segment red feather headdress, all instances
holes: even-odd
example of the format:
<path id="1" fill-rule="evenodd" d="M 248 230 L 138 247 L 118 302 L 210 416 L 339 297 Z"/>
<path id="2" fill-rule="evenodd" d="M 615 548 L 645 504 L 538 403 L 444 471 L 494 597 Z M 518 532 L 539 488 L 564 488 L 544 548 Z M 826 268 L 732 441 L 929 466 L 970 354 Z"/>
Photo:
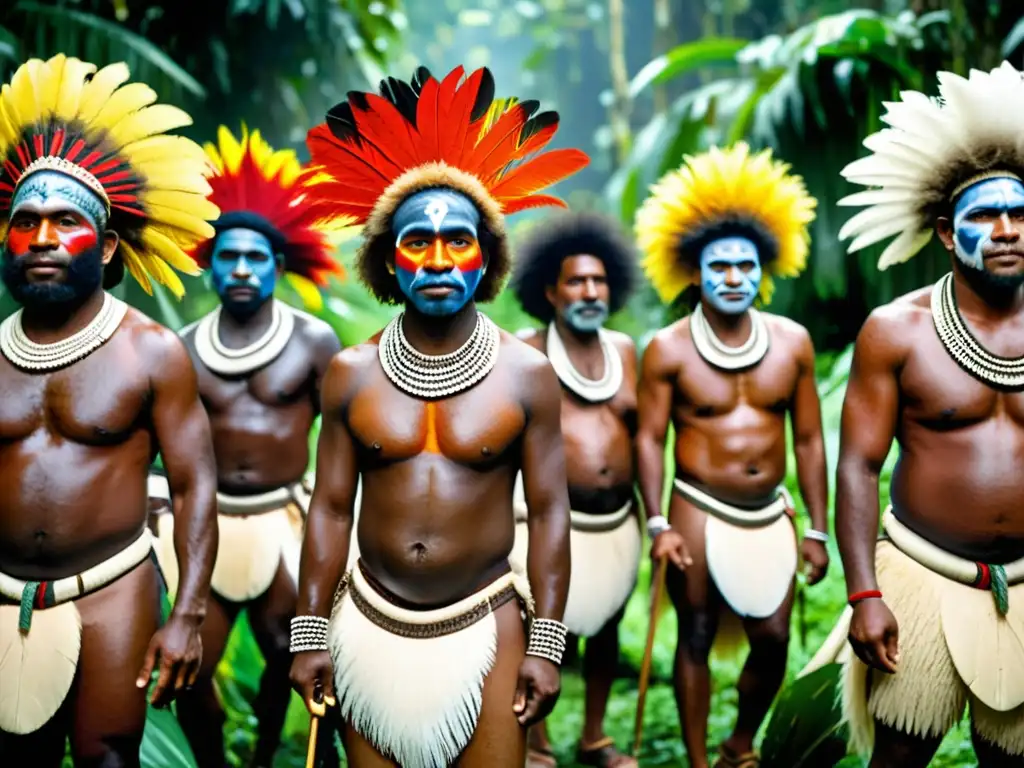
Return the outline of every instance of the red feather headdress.
<path id="1" fill-rule="evenodd" d="M 315 172 L 308 168 L 303 168 L 292 150 L 273 150 L 256 130 L 250 134 L 243 124 L 240 139 L 236 139 L 226 127 L 219 127 L 217 145 L 207 143 L 204 148 L 215 170 L 209 180 L 212 191 L 209 198 L 222 212 L 213 225 L 218 232 L 237 227 L 252 229 L 264 234 L 283 258 L 286 275 L 306 304 L 315 307 L 319 304 L 319 288 L 326 288 L 330 274 L 343 276 L 343 268 L 332 256 L 339 238 L 355 222 L 352 216 L 338 215 L 337 207 L 321 198 L 317 192 L 319 185 L 308 184 Z M 201 266 L 208 268 L 214 242 L 212 237 L 197 246 L 192 254 Z"/>
<path id="2" fill-rule="evenodd" d="M 320 170 L 318 194 L 332 202 L 338 211 L 364 223 L 364 242 L 357 259 L 361 274 L 383 301 L 401 302 L 396 286 L 388 290 L 384 257 L 393 253 L 394 243 L 389 231 L 392 216 L 404 199 L 423 189 L 449 187 L 469 197 L 477 205 L 487 232 L 496 239 L 489 251 L 486 285 L 482 282 L 476 298 L 485 301 L 495 296 L 510 263 L 502 215 L 543 206 L 567 207 L 561 199 L 539 192 L 585 167 L 590 159 L 579 149 L 557 149 L 541 153 L 557 132 L 559 117 L 554 111 L 538 113 L 538 101 L 495 101 L 493 76 L 483 67 L 463 79 L 464 69 L 458 66 L 440 82 L 421 66 L 409 84 L 391 77 L 380 84 L 380 94 L 354 92 L 327 114 L 326 122 L 310 130 L 307 139 L 312 164 Z"/>

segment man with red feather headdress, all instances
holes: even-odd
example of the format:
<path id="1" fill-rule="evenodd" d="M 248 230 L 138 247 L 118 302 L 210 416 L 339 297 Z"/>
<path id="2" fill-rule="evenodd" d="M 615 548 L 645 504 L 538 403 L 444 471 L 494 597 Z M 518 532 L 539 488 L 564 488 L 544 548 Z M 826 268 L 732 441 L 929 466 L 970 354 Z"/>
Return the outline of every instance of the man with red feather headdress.
<path id="1" fill-rule="evenodd" d="M 332 238 L 353 220 L 336 214 L 309 184 L 314 172 L 301 166 L 293 150 L 273 150 L 256 131 L 243 130 L 239 140 L 221 126 L 217 145 L 205 147 L 213 167 L 210 198 L 222 212 L 214 224 L 216 235 L 198 244 L 193 255 L 209 271 L 221 305 L 181 332 L 198 374 L 200 394 L 211 422 L 218 477 L 219 545 L 212 580 L 212 596 L 203 628 L 203 660 L 195 686 L 179 698 L 178 716 L 201 768 L 223 768 L 223 714 L 212 679 L 239 611 L 244 607 L 266 663 L 254 708 L 260 725 L 251 765 L 270 767 L 289 703 L 289 619 L 294 615 L 301 527 L 311 489 L 304 479 L 309 460 L 309 432 L 320 410 L 321 382 L 332 357 L 341 347 L 330 325 L 273 297 L 280 275 L 291 283 L 309 306 L 320 303 L 319 288 L 341 270 L 332 257 Z M 177 583 L 172 514 L 157 514 L 158 555 L 172 593 Z M 150 496 L 169 500 L 165 481 L 153 475 Z"/>
<path id="2" fill-rule="evenodd" d="M 375 337 L 334 357 L 323 383 L 323 413 L 314 490 L 303 545 L 298 608 L 292 629 L 292 681 L 315 716 L 337 704 L 348 763 L 353 768 L 398 764 L 406 768 L 499 768 L 525 765 L 526 728 L 549 713 L 558 697 L 566 628 L 562 621 L 569 580 L 569 516 L 557 377 L 544 355 L 501 330 L 475 306 L 498 295 L 511 262 L 503 215 L 533 207 L 565 204 L 538 191 L 585 167 L 588 157 L 577 149 L 561 149 L 539 154 L 557 131 L 557 113 L 537 113 L 538 102 L 495 102 L 493 76 L 484 68 L 465 77 L 461 66 L 439 81 L 421 67 L 409 83 L 390 78 L 381 83 L 380 94 L 353 93 L 307 136 L 313 162 L 327 178 L 320 193 L 366 226 L 357 264 L 361 277 L 382 302 L 404 305 L 404 310 Z M 514 541 L 513 485 L 520 470 L 530 515 L 528 576 L 513 573 L 508 560 Z M 363 483 L 358 525 L 352 523 L 357 481 Z M 346 568 L 354 533 L 361 556 Z"/>

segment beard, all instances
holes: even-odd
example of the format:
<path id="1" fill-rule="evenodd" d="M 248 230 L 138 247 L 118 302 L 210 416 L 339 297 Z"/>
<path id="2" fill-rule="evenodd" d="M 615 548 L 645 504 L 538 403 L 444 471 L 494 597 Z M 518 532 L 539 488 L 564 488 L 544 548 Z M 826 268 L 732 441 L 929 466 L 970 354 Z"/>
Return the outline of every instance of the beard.
<path id="1" fill-rule="evenodd" d="M 984 269 L 965 264 L 962 259 L 956 258 L 955 265 L 968 283 L 982 293 L 991 293 L 1000 294 L 1013 293 L 1024 284 L 1024 273 L 1016 274 L 997 274 Z"/>
<path id="2" fill-rule="evenodd" d="M 579 300 L 564 308 L 562 313 L 563 319 L 573 330 L 582 333 L 593 333 L 603 326 L 609 315 L 609 309 L 607 304 L 601 300 L 593 301 Z"/>
<path id="3" fill-rule="evenodd" d="M 0 273 L 4 284 L 14 299 L 23 306 L 50 306 L 55 307 L 73 305 L 82 302 L 100 288 L 103 279 L 102 244 L 97 245 L 70 259 L 65 269 L 63 281 L 33 283 L 28 280 L 26 272 L 32 254 L 14 255 L 5 245 Z"/>

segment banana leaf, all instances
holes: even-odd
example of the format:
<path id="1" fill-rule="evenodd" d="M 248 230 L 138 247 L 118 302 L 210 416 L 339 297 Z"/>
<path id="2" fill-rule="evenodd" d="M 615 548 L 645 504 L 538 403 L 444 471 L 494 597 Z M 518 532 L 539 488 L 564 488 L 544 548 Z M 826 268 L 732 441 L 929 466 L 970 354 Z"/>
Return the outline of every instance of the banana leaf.
<path id="1" fill-rule="evenodd" d="M 845 760 L 846 754 L 847 728 L 841 722 L 841 709 L 839 699 L 841 665 L 829 664 L 814 672 L 794 681 L 783 690 L 775 706 L 762 743 L 762 768 L 832 768 Z"/>
<path id="2" fill-rule="evenodd" d="M 194 768 L 197 764 L 188 743 L 175 715 L 169 708 L 160 710 L 149 707 L 147 711 L 147 717 L 143 740 L 140 752 L 140 761 L 142 768 Z"/>

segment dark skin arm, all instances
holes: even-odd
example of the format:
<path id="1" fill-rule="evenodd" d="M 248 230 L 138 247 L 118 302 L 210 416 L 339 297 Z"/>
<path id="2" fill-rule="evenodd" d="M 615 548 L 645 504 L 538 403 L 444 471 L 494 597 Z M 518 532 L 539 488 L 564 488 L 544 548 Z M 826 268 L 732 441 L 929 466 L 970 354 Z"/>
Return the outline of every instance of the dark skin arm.
<path id="1" fill-rule="evenodd" d="M 154 635 L 137 681 L 140 688 L 146 685 L 155 666 L 159 664 L 159 676 L 150 701 L 156 706 L 166 705 L 182 688 L 193 683 L 198 673 L 202 652 L 199 629 L 205 615 L 218 540 L 215 509 L 216 477 L 210 424 L 199 399 L 196 373 L 184 346 L 173 333 L 160 331 L 153 343 L 157 359 L 153 367 L 152 387 L 153 397 L 151 414 L 156 440 L 162 456 L 174 505 L 175 524 L 174 543 L 180 571 L 177 595 L 168 623 Z"/>
<path id="2" fill-rule="evenodd" d="M 820 403 L 815 381 L 814 348 L 809 336 L 804 330 L 800 342 L 798 359 L 800 371 L 792 406 L 791 416 L 794 438 L 794 446 L 800 490 L 814 529 L 828 533 L 827 509 L 828 491 L 827 471 L 822 430 Z M 804 539 L 801 549 L 804 559 L 809 566 L 808 583 L 812 585 L 818 583 L 826 575 L 829 559 L 824 543 L 810 539 Z"/>
<path id="3" fill-rule="evenodd" d="M 635 441 L 636 463 L 641 497 L 648 519 L 661 514 L 661 500 L 664 483 L 664 451 L 671 410 L 674 383 L 678 372 L 670 356 L 669 347 L 670 341 L 659 334 L 649 344 L 644 352 L 638 388 L 638 429 Z M 677 531 L 667 530 L 656 537 L 651 555 L 657 560 L 667 556 L 678 568 L 683 569 L 692 563 L 683 538 Z"/>
<path id="4" fill-rule="evenodd" d="M 332 360 L 323 381 L 322 422 L 318 443 L 315 485 L 307 518 L 301 556 L 296 614 L 329 617 L 335 590 L 342 577 L 347 562 L 353 526 L 353 510 L 358 477 L 358 469 L 355 445 L 344 420 L 351 378 L 351 366 L 341 354 Z M 331 658 L 326 651 L 309 651 L 295 654 L 291 675 L 292 682 L 313 715 L 324 716 L 324 704 L 317 701 L 316 688 L 320 690 L 327 705 L 335 704 Z"/>
<path id="5" fill-rule="evenodd" d="M 324 379 L 333 359 L 342 349 L 340 341 L 330 326 L 313 331 L 314 356 L 313 361 L 314 368 L 313 372 L 314 384 L 312 394 L 315 412 L 320 413 Z"/>
<path id="6" fill-rule="evenodd" d="M 529 512 L 528 523 L 530 545 L 527 566 L 537 617 L 562 621 L 567 598 L 570 572 L 570 521 L 564 450 L 560 423 L 561 400 L 560 384 L 550 364 L 545 361 L 529 371 L 525 380 L 530 383 L 527 426 L 524 434 L 521 466 L 525 498 Z M 545 717 L 554 707 L 560 691 L 559 670 L 551 661 L 535 656 L 526 656 L 520 670 L 519 682 L 513 707 L 521 724 L 529 725 Z"/>
<path id="7" fill-rule="evenodd" d="M 849 594 L 877 589 L 874 560 L 879 518 L 879 476 L 895 436 L 899 413 L 898 371 L 902 361 L 902 352 L 894 341 L 900 336 L 890 327 L 893 321 L 876 311 L 867 320 L 857 339 L 842 415 L 840 453 L 837 475 L 836 530 Z M 882 671 L 895 672 L 898 659 L 898 629 L 895 619 L 881 599 L 866 599 L 855 604 L 850 633 L 852 648 L 864 662 Z"/>

